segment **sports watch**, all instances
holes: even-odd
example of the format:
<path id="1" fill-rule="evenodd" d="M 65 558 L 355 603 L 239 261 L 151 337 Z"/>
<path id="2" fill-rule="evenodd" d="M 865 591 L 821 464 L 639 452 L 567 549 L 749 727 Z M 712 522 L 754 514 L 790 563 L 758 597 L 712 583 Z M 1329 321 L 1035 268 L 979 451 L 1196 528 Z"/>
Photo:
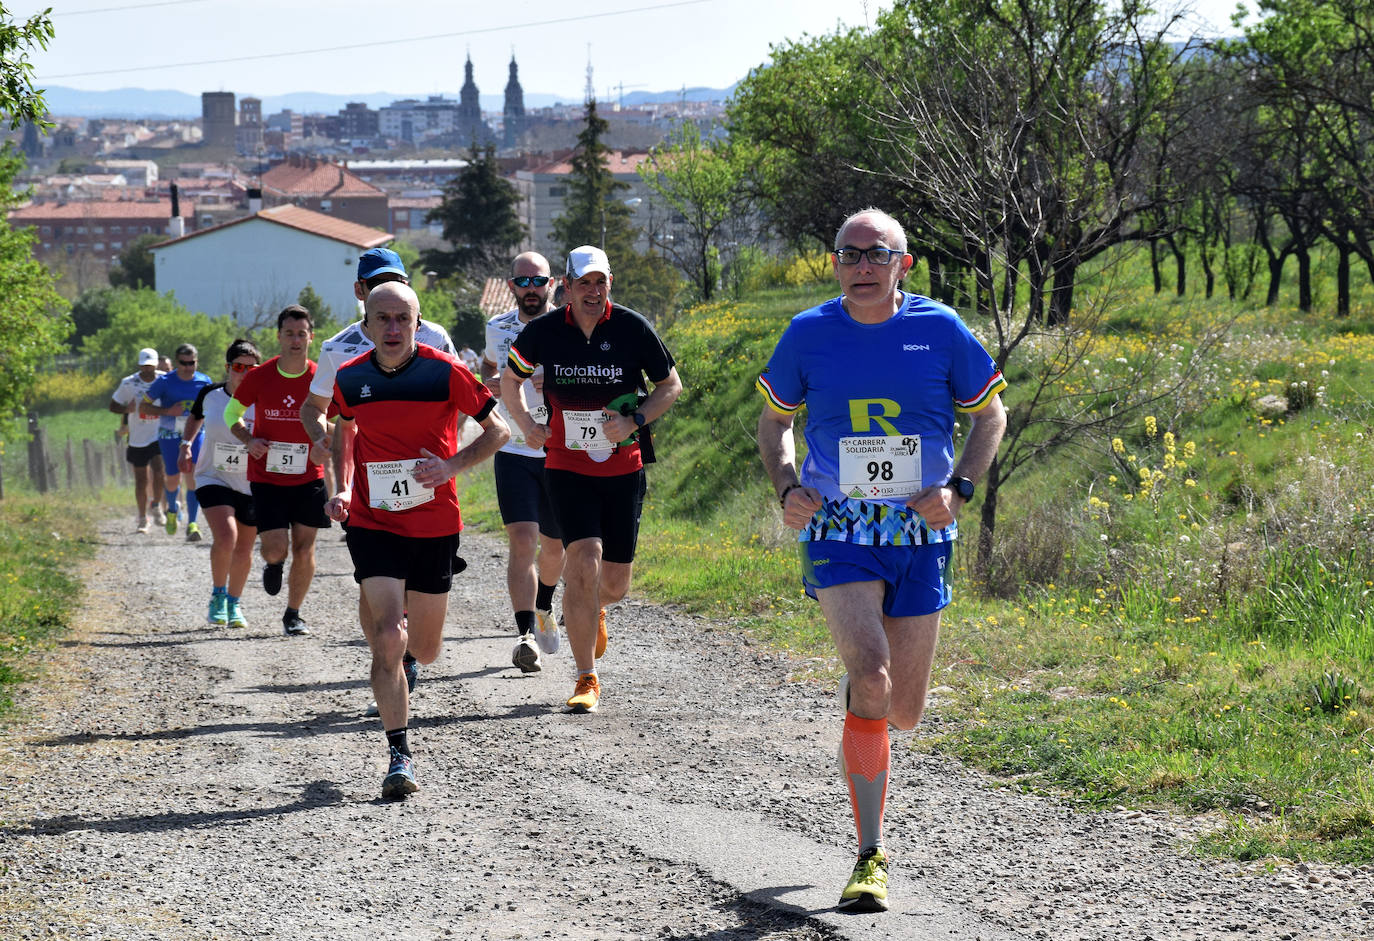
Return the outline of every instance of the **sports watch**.
<path id="1" fill-rule="evenodd" d="M 946 485 L 952 488 L 966 503 L 973 498 L 975 490 L 975 484 L 968 478 L 960 476 L 950 477 L 950 479 Z"/>
<path id="2" fill-rule="evenodd" d="M 646 418 L 641 412 L 636 411 L 632 413 L 632 417 L 637 428 L 643 428 L 646 423 Z"/>

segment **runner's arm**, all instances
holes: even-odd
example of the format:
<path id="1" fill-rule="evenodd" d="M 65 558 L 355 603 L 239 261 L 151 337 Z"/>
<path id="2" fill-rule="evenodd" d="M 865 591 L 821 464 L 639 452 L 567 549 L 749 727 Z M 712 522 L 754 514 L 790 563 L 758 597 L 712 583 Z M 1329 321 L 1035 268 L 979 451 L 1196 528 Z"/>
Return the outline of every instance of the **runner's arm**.
<path id="1" fill-rule="evenodd" d="M 483 430 L 481 435 L 472 441 L 468 446 L 461 449 L 446 462 L 449 472 L 439 483 L 489 458 L 508 442 L 510 435 L 510 429 L 495 408 L 491 408 L 483 418 L 478 422 Z M 425 482 L 417 473 L 417 480 Z"/>
<path id="2" fill-rule="evenodd" d="M 300 411 L 300 420 L 311 443 L 310 460 L 315 463 L 323 464 L 330 460 L 331 456 L 329 428 L 326 415 L 330 402 L 329 396 L 320 395 L 312 391 L 302 405 Z M 338 489 L 344 489 L 342 485 Z"/>
<path id="3" fill-rule="evenodd" d="M 796 468 L 796 455 L 793 424 L 794 413 L 782 413 L 765 403 L 759 418 L 757 432 L 759 453 L 766 472 L 782 505 L 785 525 L 795 529 L 801 529 L 821 505 L 820 493 L 800 484 Z"/>
<path id="4" fill-rule="evenodd" d="M 1005 408 L 998 395 L 993 395 L 984 406 L 976 412 L 968 413 L 972 425 L 959 458 L 953 469 L 952 476 L 967 478 L 975 483 L 985 475 L 995 457 L 1006 426 L 1007 418 Z M 965 502 L 946 482 L 921 489 L 906 505 L 921 515 L 928 526 L 938 529 L 948 526 L 954 521 Z"/>

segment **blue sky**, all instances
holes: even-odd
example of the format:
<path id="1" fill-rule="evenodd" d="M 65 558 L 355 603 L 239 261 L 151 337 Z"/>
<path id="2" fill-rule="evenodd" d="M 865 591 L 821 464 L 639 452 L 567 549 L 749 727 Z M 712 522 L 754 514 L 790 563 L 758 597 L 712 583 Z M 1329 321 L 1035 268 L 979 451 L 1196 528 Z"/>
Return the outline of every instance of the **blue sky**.
<path id="1" fill-rule="evenodd" d="M 590 53 L 595 91 L 604 101 L 623 90 L 670 91 L 686 86 L 727 87 L 767 60 L 770 44 L 869 23 L 891 0 L 586 0 L 575 6 L 551 0 L 526 0 L 513 4 L 418 0 L 393 5 L 347 0 L 51 0 L 57 36 L 48 51 L 35 54 L 36 83 L 94 90 L 134 87 L 188 91 L 225 90 L 262 96 L 308 91 L 343 94 L 382 91 L 411 94 L 455 94 L 462 83 L 464 57 L 470 54 L 483 95 L 498 93 L 505 84 L 509 60 L 514 52 L 525 91 L 581 98 Z M 1196 0 L 1200 28 L 1222 29 L 1234 4 L 1225 0 Z M 11 3 L 12 15 L 20 19 L 48 5 Z"/>

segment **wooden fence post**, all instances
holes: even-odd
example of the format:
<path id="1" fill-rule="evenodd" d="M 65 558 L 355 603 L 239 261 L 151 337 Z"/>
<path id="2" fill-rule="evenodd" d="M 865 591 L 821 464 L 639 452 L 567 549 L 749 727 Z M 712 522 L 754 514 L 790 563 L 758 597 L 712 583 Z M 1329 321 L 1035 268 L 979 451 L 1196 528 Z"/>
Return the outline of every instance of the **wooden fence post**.
<path id="1" fill-rule="evenodd" d="M 76 486 L 76 481 L 75 462 L 73 450 L 73 444 L 70 434 L 66 440 L 65 454 L 66 474 L 66 485 L 68 490 L 74 490 Z"/>
<path id="2" fill-rule="evenodd" d="M 89 439 L 83 439 L 83 445 L 85 464 L 85 474 L 88 487 L 92 490 L 97 490 L 97 481 L 99 474 L 99 458 L 93 442 Z"/>

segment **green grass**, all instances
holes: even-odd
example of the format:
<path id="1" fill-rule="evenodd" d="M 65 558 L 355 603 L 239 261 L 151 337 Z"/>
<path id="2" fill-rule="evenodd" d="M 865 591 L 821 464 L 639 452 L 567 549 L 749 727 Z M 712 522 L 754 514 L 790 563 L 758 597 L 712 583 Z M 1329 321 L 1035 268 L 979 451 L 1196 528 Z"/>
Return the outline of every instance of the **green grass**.
<path id="1" fill-rule="evenodd" d="M 40 652 L 66 632 L 82 591 L 76 568 L 95 553 L 95 521 L 110 508 L 91 499 L 19 497 L 7 496 L 0 504 L 0 592 L 0 722 L 12 711 L 14 685 L 37 677 Z"/>

